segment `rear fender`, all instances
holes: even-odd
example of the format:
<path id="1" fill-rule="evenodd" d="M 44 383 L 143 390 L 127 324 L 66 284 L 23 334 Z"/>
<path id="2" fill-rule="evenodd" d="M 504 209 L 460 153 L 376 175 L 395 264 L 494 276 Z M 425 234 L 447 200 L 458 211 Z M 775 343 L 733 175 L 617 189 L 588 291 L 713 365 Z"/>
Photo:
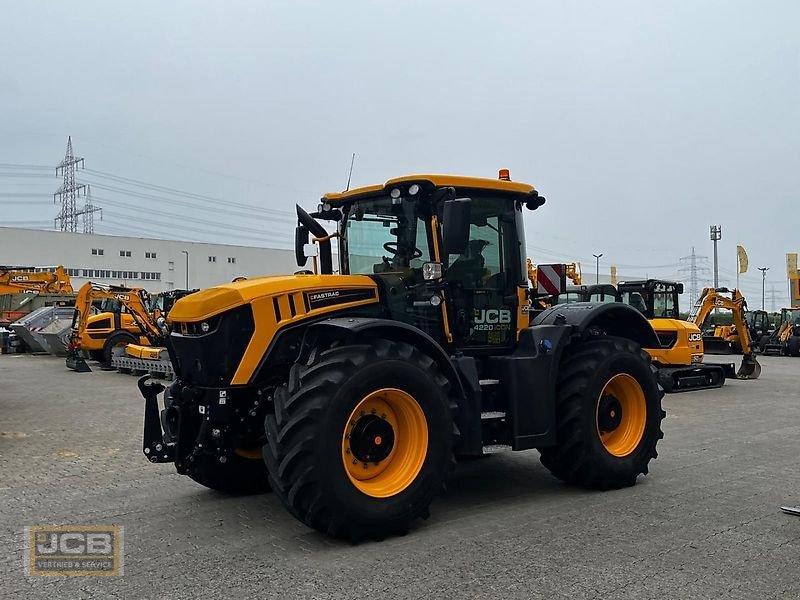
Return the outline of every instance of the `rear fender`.
<path id="1" fill-rule="evenodd" d="M 626 304 L 620 303 L 570 303 L 563 305 L 557 305 L 539 314 L 533 321 L 532 325 L 569 325 L 573 327 L 573 333 L 580 335 L 588 334 L 595 328 L 608 335 L 630 339 L 636 342 L 643 348 L 660 348 L 659 340 L 649 321 L 636 309 Z"/>

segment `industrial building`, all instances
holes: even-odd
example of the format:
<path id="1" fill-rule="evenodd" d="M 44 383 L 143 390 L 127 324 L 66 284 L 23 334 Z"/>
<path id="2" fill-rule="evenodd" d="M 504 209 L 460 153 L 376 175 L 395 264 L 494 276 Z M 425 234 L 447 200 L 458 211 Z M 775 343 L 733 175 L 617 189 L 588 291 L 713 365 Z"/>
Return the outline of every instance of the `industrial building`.
<path id="1" fill-rule="evenodd" d="M 143 287 L 150 291 L 158 291 L 186 288 L 203 288 L 230 281 L 238 276 L 251 277 L 272 274 L 293 273 L 297 268 L 292 250 L 170 240 L 0 227 L 0 265 L 42 268 L 62 265 L 66 268 L 76 289 L 87 281 L 110 284 Z"/>

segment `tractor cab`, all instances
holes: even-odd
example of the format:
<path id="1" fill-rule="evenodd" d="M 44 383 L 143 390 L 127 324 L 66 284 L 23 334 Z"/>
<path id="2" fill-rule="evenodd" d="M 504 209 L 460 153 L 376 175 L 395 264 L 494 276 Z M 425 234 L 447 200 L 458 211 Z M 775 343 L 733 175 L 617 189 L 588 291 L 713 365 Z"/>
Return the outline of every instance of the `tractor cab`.
<path id="1" fill-rule="evenodd" d="M 617 288 L 623 302 L 635 308 L 644 314 L 647 319 L 679 319 L 679 296 L 683 291 L 683 284 L 664 280 L 649 279 L 621 282 Z"/>
<path id="2" fill-rule="evenodd" d="M 420 175 L 390 180 L 384 185 L 325 195 L 317 213 L 305 217 L 299 212 L 297 253 L 299 258 L 309 230 L 324 246 L 325 230 L 316 229 L 314 219 L 319 218 L 336 221 L 340 274 L 368 276 L 378 284 L 380 295 L 386 298 L 385 317 L 407 323 L 423 331 L 443 345 L 453 344 L 468 351 L 485 349 L 510 348 L 516 343 L 518 330 L 528 325 L 528 285 L 522 210 L 539 208 L 545 201 L 532 186 L 510 181 L 506 176 L 496 180 L 454 176 Z M 319 264 L 324 266 L 327 260 L 321 246 Z"/>

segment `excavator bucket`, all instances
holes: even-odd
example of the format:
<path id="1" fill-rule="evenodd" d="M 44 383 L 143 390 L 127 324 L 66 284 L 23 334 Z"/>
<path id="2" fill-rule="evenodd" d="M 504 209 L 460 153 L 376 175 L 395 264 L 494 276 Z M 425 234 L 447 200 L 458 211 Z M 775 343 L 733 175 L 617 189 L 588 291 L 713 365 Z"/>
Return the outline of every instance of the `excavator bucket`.
<path id="1" fill-rule="evenodd" d="M 761 373 L 761 366 L 757 359 L 754 355 L 745 355 L 737 373 L 736 374 L 736 379 L 748 380 L 751 379 L 757 379 Z"/>
<path id="2" fill-rule="evenodd" d="M 91 368 L 87 364 L 85 359 L 80 355 L 80 351 L 73 349 L 68 349 L 66 360 L 66 365 L 68 368 L 77 372 L 91 372 Z"/>

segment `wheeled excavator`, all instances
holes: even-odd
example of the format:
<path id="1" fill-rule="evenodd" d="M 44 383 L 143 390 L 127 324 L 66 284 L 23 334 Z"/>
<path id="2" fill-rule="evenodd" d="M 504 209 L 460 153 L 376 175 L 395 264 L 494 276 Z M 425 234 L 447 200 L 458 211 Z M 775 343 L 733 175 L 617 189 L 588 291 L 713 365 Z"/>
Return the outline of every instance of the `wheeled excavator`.
<path id="1" fill-rule="evenodd" d="M 702 331 L 704 323 L 713 310 L 718 309 L 731 311 L 738 343 L 740 345 L 743 357 L 739 369 L 734 373 L 726 373 L 737 379 L 757 379 L 762 371 L 755 353 L 756 346 L 751 336 L 751 330 L 747 323 L 746 314 L 747 305 L 744 297 L 738 289 L 730 290 L 721 286 L 721 288 L 704 288 L 691 310 L 689 316 L 689 321 L 693 323 Z"/>
<path id="2" fill-rule="evenodd" d="M 130 344 L 159 345 L 163 340 L 164 334 L 157 321 L 148 309 L 150 295 L 142 288 L 133 288 L 88 282 L 80 288 L 76 299 L 72 325 L 72 329 L 66 362 L 68 368 L 81 372 L 91 371 L 81 354 L 85 352 L 105 366 L 110 365 L 113 348 Z M 124 310 L 93 314 L 93 304 L 99 300 L 109 300 L 117 302 Z"/>

